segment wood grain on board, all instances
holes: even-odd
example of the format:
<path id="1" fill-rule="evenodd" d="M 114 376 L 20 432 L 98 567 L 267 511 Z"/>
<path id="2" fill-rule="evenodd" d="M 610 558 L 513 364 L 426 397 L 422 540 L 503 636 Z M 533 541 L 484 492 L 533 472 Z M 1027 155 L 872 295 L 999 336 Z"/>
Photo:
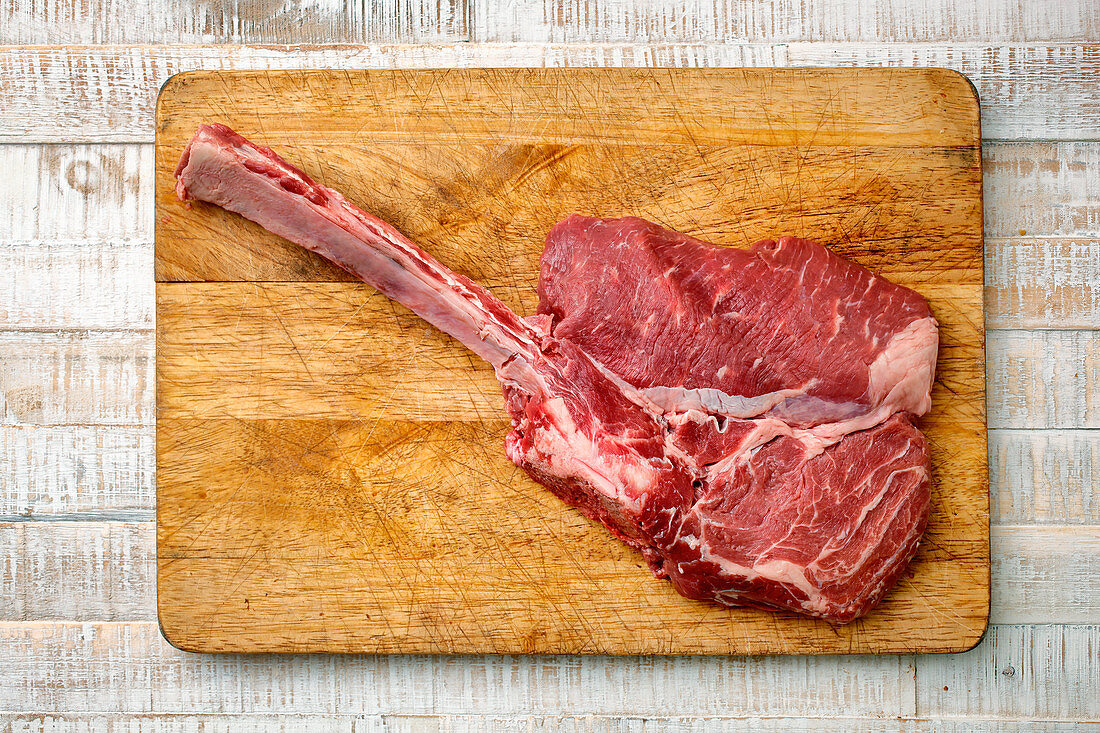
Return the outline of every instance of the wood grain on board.
<path id="1" fill-rule="evenodd" d="M 165 634 L 183 648 L 208 650 L 684 653 L 955 651 L 973 646 L 985 628 L 990 597 L 984 407 L 981 162 L 976 97 L 965 79 L 944 70 L 820 70 L 696 71 L 205 72 L 176 77 L 158 103 L 156 167 L 158 603 Z M 242 219 L 201 203 L 187 211 L 173 196 L 172 169 L 197 124 L 223 121 L 399 227 L 448 265 L 484 282 L 513 308 L 530 313 L 542 237 L 557 219 L 570 212 L 641 215 L 719 243 L 740 246 L 780 233 L 810 236 L 928 296 L 944 330 L 933 412 L 922 423 L 932 445 L 936 483 L 929 532 L 909 573 L 879 609 L 851 626 L 687 601 L 647 573 L 640 558 L 528 479 L 503 456 L 504 406 L 491 371 L 458 345 L 381 296 Z"/>

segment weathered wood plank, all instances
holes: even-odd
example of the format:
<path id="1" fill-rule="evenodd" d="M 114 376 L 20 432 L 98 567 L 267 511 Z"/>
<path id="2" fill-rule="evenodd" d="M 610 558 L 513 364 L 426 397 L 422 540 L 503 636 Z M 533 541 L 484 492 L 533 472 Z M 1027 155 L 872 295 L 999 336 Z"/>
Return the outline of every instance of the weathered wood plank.
<path id="1" fill-rule="evenodd" d="M 991 532 L 991 564 L 992 590 L 990 624 L 1100 624 L 1100 527 L 1014 527 L 994 527 Z"/>
<path id="2" fill-rule="evenodd" d="M 1058 721 L 1027 719 L 1018 720 L 1003 718 L 982 719 L 971 716 L 967 716 L 956 719 L 901 721 L 900 730 L 904 733 L 922 731 L 941 733 L 985 733 L 986 731 L 1000 733 L 1043 733 L 1047 732 L 1070 733 L 1081 733 L 1094 730 L 1096 726 L 1095 722 L 1080 721 Z"/>
<path id="3" fill-rule="evenodd" d="M 51 516 L 114 516 L 120 513 L 151 513 L 154 507 L 154 435 L 151 427 L 89 426 L 0 426 L 0 517 L 47 515 Z"/>
<path id="4" fill-rule="evenodd" d="M 727 44 L 630 46 L 546 46 L 534 44 L 522 46 L 456 44 L 444 45 L 280 48 L 247 46 L 177 46 L 18 48 L 0 50 L 0 93 L 5 99 L 5 114 L 0 120 L 0 139 L 12 142 L 153 141 L 155 97 L 164 80 L 178 72 L 191 69 L 380 68 L 594 66 L 783 66 L 786 54 L 782 47 Z"/>
<path id="5" fill-rule="evenodd" d="M 1078 44 L 1018 46 L 959 46 L 915 44 L 882 46 L 851 44 L 736 45 L 719 43 L 641 46 L 616 45 L 464 44 L 444 46 L 378 46 L 313 48 L 297 51 L 256 47 L 144 47 L 13 48 L 0 52 L 0 92 L 7 98 L 7 112 L 0 122 L 0 138 L 12 141 L 151 141 L 154 96 L 162 82 L 177 71 L 200 68 L 379 68 L 561 66 L 661 66 L 894 65 L 941 66 L 958 69 L 971 76 L 982 94 L 985 137 L 996 139 L 1094 140 L 1100 138 L 1099 91 L 1090 81 L 1100 67 L 1100 45 Z"/>
<path id="6" fill-rule="evenodd" d="M 1088 142 L 1046 143 L 987 143 L 983 145 L 985 232 L 988 237 L 1058 236 L 1095 238 L 1100 235 L 1100 145 Z"/>
<path id="7" fill-rule="evenodd" d="M 1100 718 L 1100 698 L 1085 671 L 1096 668 L 1100 651 L 1100 626 L 996 626 L 971 653 L 917 657 L 720 657 L 716 658 L 489 656 L 198 656 L 181 653 L 164 642 L 153 622 L 114 624 L 0 624 L 0 710 L 44 709 L 83 713 L 279 714 L 291 709 L 300 714 L 539 716 L 566 714 L 576 716 L 820 717 L 915 718 L 910 730 L 969 730 L 964 716 L 988 720 L 1082 721 Z M 917 708 L 913 710 L 913 678 L 917 686 Z"/>
<path id="8" fill-rule="evenodd" d="M 380 718 L 385 731 L 399 733 L 424 733 L 439 731 L 470 731 L 474 733 L 533 733 L 556 731 L 579 733 L 766 733 L 813 733 L 843 730 L 847 733 L 991 733 L 1031 733 L 1084 731 L 1080 724 L 1067 722 L 967 718 L 956 721 L 869 718 L 751 717 L 633 716 L 588 716 L 580 717 L 558 716 L 407 716 L 385 715 Z"/>
<path id="9" fill-rule="evenodd" d="M 155 528 L 153 522 L 28 521 L 0 524 L 0 621 L 149 621 L 156 620 L 155 555 Z M 1100 527 L 995 527 L 991 533 L 992 571 L 991 623 L 1100 624 Z"/>
<path id="10" fill-rule="evenodd" d="M 988 426 L 992 428 L 1097 428 L 1100 424 L 1100 331 L 1015 331 L 993 330 L 986 334 Z"/>
<path id="11" fill-rule="evenodd" d="M 1017 430 L 995 429 L 988 433 L 991 504 L 991 523 L 998 524 L 1100 524 L 1100 430 Z"/>
<path id="12" fill-rule="evenodd" d="M 1086 0 L 1070 0 L 1052 5 L 995 0 L 980 3 L 895 0 L 869 5 L 834 0 L 809 4 L 783 4 L 768 8 L 753 0 L 683 1 L 670 3 L 593 0 L 479 0 L 472 5 L 477 40 L 493 42 L 628 42 L 721 41 L 725 39 L 911 42 L 966 39 L 972 42 L 1085 41 L 1096 38 L 1099 21 L 1095 6 Z M 24 3 L 8 0 L 0 11 L 0 44 L 150 43 L 309 43 L 420 42 L 465 39 L 466 34 L 465 2 L 432 0 L 332 3 L 274 0 L 248 4 L 167 0 L 144 3 L 86 2 L 79 6 L 57 0 Z"/>
<path id="13" fill-rule="evenodd" d="M 130 620 L 155 620 L 156 609 L 154 523 L 80 522 L 18 522 L 0 524 L 0 619 L 11 620 L 95 619 L 105 621 Z"/>
<path id="14" fill-rule="evenodd" d="M 914 671 L 908 657 L 773 657 L 388 656 L 189 655 L 167 644 L 154 623 L 93 624 L 0 624 L 0 711 L 59 710 L 74 712 L 239 713 L 262 714 L 292 710 L 300 714 L 395 714 L 576 715 L 824 716 L 891 717 L 912 713 Z M 1070 644 L 1089 639 L 1076 627 L 1067 627 Z"/>
<path id="15" fill-rule="evenodd" d="M 916 711 L 919 718 L 995 717 L 1012 718 L 1031 718 L 1053 721 L 1096 721 L 1100 716 L 1100 703 L 1094 671 L 1100 666 L 1100 626 L 1067 627 L 1039 625 L 1035 626 L 991 626 L 982 642 L 973 650 L 959 655 L 928 655 L 918 659 Z"/>
<path id="16" fill-rule="evenodd" d="M 152 241 L 153 208 L 154 152 L 152 145 L 65 145 L 0 145 L 0 169 L 6 173 L 0 179 L 0 244 L 41 242 L 116 242 L 136 239 Z"/>
<path id="17" fill-rule="evenodd" d="M 148 242 L 114 246 L 93 241 L 69 245 L 17 247 L 0 247 L 0 256 L 6 264 L 0 275 L 0 328 L 37 329 L 111 329 L 150 328 L 153 323 L 153 250 Z"/>
<path id="18" fill-rule="evenodd" d="M 207 714 L 191 715 L 76 714 L 68 713 L 13 713 L 0 720 L 0 730 L 4 733 L 268 733 L 291 733 L 299 731 L 322 731 L 326 733 L 372 733 L 386 731 L 417 730 L 420 722 L 437 723 L 450 722 L 448 717 L 419 717 L 399 718 L 389 716 L 319 715 L 297 715 L 291 711 L 284 714 L 234 715 Z M 411 721 L 412 727 L 402 728 L 402 721 Z"/>
<path id="19" fill-rule="evenodd" d="M 789 47 L 790 65 L 867 66 L 925 66 L 951 68 L 965 74 L 980 92 L 982 106 L 982 136 L 988 139 L 1053 139 L 1072 140 L 1095 139 L 1100 135 L 1100 87 L 1091 82 L 1100 70 L 1100 45 L 1073 44 L 1057 45 L 1017 45 L 995 46 L 944 44 L 843 44 L 792 43 Z M 1035 103 L 1035 94 L 1043 97 L 1042 103 Z"/>
<path id="20" fill-rule="evenodd" d="M 650 716 L 490 715 L 317 715 L 275 714 L 139 714 L 21 713 L 7 716 L 7 726 L 0 729 L 6 733 L 251 733 L 301 731 L 305 730 L 338 733 L 441 733 L 464 731 L 471 733 L 536 733 L 555 731 L 570 733 L 767 733 L 823 733 L 840 730 L 850 733 L 1043 733 L 1079 733 L 1090 728 L 1080 723 L 1051 721 L 967 718 L 953 721 L 839 717 L 821 718 L 799 717 Z"/>
<path id="21" fill-rule="evenodd" d="M 474 0 L 474 40 L 498 42 L 590 42 L 719 41 L 730 38 L 747 40 L 912 42 L 965 40 L 998 42 L 1094 40 L 1100 27 L 1100 13 L 1090 0 L 1071 0 L 1055 4 L 993 0 L 978 3 L 953 1 L 928 3 L 921 0 L 890 0 L 885 2 L 863 3 L 836 0 L 808 3 L 762 3 L 757 0 L 680 0 L 673 2 L 617 0 Z"/>
<path id="22" fill-rule="evenodd" d="M 80 332 L 60 333 L 0 331 L 0 425 L 56 425 L 61 424 L 143 425 L 152 422 L 154 395 L 154 335 L 148 332 Z"/>
<path id="23" fill-rule="evenodd" d="M 412 43 L 467 40 L 465 0 L 352 0 L 348 2 L 311 2 L 307 0 L 264 0 L 260 2 L 238 2 L 191 0 L 122 1 L 96 0 L 74 3 L 63 0 L 6 0 L 0 7 L 0 44 L 41 44 L 48 45 L 150 43 L 222 43 L 301 44 L 391 42 Z"/>
<path id="24" fill-rule="evenodd" d="M 1030 239 L 987 239 L 985 243 L 986 328 L 1100 328 L 1100 239 Z"/>
<path id="25" fill-rule="evenodd" d="M 896 719 L 779 717 L 694 717 L 588 716 L 582 717 L 490 716 L 399 716 L 385 715 L 380 718 L 385 730 L 400 733 L 425 733 L 432 731 L 516 732 L 563 731 L 586 733 L 710 733 L 800 732 L 811 733 L 842 730 L 850 733 L 924 733 L 958 731 L 962 733 L 1035 733 L 1084 730 L 1079 724 L 1066 722 L 963 719 L 959 721 L 943 721 Z"/>

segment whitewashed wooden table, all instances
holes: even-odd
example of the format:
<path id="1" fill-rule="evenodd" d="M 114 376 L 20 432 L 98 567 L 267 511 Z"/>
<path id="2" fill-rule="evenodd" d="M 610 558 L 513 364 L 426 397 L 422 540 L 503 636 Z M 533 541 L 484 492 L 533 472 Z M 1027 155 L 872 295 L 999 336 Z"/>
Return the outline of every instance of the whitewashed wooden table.
<path id="1" fill-rule="evenodd" d="M 381 0 L 3 0 L 0 8 L 0 171 L 0 710 L 0 730 L 489 730 L 1075 730 L 1100 728 L 1100 205 L 1100 4 L 1095 0 L 801 0 Z M 839 65 L 944 65 L 969 74 L 983 102 L 993 600 L 990 630 L 976 650 L 952 656 L 646 658 L 596 657 L 208 657 L 179 653 L 161 639 L 155 619 L 152 244 L 153 103 L 159 85 L 175 71 L 197 68 L 639 65 L 728 66 Z"/>

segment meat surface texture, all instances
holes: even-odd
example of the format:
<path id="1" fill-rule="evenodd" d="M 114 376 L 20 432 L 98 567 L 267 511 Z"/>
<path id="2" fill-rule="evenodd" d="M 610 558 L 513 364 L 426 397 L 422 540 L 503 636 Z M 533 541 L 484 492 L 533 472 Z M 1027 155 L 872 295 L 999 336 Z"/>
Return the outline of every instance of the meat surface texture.
<path id="1" fill-rule="evenodd" d="M 481 286 L 447 269 L 391 226 L 356 207 L 263 147 L 253 145 L 223 125 L 203 125 L 185 150 L 176 172 L 178 196 L 213 203 L 243 216 L 337 264 L 459 340 L 495 368 L 512 425 L 505 447 L 508 457 L 541 484 L 643 554 L 653 570 L 688 598 L 796 612 L 844 624 L 872 610 L 896 582 L 915 552 L 926 525 L 931 490 L 928 444 L 911 421 L 929 409 L 939 332 L 925 300 L 810 241 L 789 238 L 759 243 L 747 250 L 717 247 L 637 218 L 605 219 L 571 216 L 551 230 L 542 259 L 539 313 L 522 319 Z"/>

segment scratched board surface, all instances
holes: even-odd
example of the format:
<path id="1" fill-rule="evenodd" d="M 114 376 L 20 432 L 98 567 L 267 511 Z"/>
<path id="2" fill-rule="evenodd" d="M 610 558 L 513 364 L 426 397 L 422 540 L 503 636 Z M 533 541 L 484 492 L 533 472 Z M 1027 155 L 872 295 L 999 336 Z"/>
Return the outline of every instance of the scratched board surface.
<path id="1" fill-rule="evenodd" d="M 926 69 L 536 70 L 193 72 L 170 79 L 157 102 L 156 170 L 158 607 L 163 631 L 175 645 L 195 651 L 654 653 L 831 653 L 965 650 L 975 644 L 986 627 L 989 597 L 988 499 L 985 418 L 981 165 L 977 98 L 967 81 L 953 72 Z M 555 222 L 573 212 L 605 216 L 639 215 L 718 244 L 742 247 L 783 233 L 809 237 L 927 296 L 943 330 L 933 411 L 919 422 L 933 448 L 934 490 L 928 533 L 908 572 L 878 610 L 845 628 L 785 613 L 726 608 L 687 600 L 650 575 L 641 557 L 531 481 L 503 455 L 507 421 L 493 371 L 456 342 L 324 261 L 225 211 L 200 203 L 187 210 L 173 195 L 173 169 L 198 124 L 222 121 L 393 224 L 447 265 L 486 285 L 521 315 L 533 312 L 542 239 Z"/>

